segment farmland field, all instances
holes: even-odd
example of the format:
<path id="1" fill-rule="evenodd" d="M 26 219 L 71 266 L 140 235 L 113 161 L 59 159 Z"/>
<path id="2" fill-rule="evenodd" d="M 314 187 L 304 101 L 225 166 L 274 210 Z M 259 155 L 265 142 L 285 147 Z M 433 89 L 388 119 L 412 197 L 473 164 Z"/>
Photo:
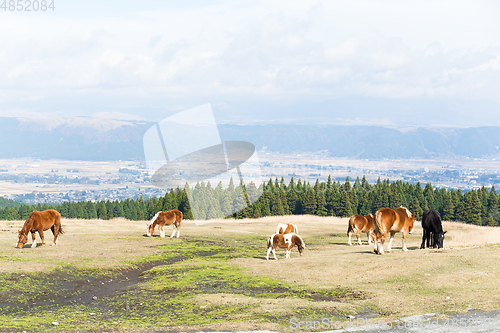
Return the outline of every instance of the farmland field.
<path id="1" fill-rule="evenodd" d="M 444 222 L 446 248 L 438 250 L 419 250 L 422 234 L 419 221 L 408 241 L 409 252 L 401 252 L 401 235 L 396 235 L 392 252 L 381 256 L 374 254 L 371 246 L 366 245 L 366 235 L 362 235 L 363 245 L 347 246 L 347 218 L 301 216 L 281 216 L 251 220 L 183 221 L 180 239 L 153 237 L 145 237 L 147 221 L 108 220 L 62 220 L 64 232 L 57 247 L 51 247 L 52 235 L 50 231 L 45 233 L 46 246 L 30 249 L 31 239 L 24 249 L 14 249 L 18 229 L 22 226 L 22 221 L 0 221 L 0 331 L 123 331 L 132 332 L 184 330 L 288 330 L 292 318 L 302 319 L 331 317 L 344 321 L 346 317 L 395 319 L 410 315 L 432 313 L 441 318 L 470 309 L 497 310 L 500 294 L 498 254 L 500 250 L 500 229 Z M 266 260 L 266 240 L 279 222 L 295 223 L 306 244 L 304 256 L 300 257 L 295 247 L 290 259 L 284 260 L 285 250 L 278 250 L 278 261 Z"/>

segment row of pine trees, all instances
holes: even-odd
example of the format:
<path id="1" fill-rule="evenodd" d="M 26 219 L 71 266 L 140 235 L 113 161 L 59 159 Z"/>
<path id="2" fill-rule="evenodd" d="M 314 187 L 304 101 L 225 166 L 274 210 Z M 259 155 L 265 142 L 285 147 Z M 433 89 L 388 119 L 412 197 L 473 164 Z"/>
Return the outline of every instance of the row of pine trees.
<path id="1" fill-rule="evenodd" d="M 287 184 L 284 179 L 271 179 L 258 187 L 253 183 L 235 186 L 232 179 L 227 189 L 223 188 L 221 183 L 214 187 L 209 183 L 200 182 L 193 188 L 186 186 L 182 189 L 172 189 L 162 197 L 130 199 L 119 201 L 93 201 L 67 202 L 52 205 L 46 204 L 28 205 L 24 204 L 17 208 L 8 207 L 0 210 L 0 220 L 25 220 L 33 210 L 57 209 L 64 218 L 97 219 L 109 219 L 121 217 L 131 220 L 149 220 L 159 211 L 178 209 L 183 212 L 185 219 L 211 219 L 229 217 L 240 218 L 258 218 L 266 216 L 307 214 L 321 216 L 333 216 L 346 217 L 356 214 L 367 215 L 385 207 L 394 208 L 401 206 L 407 207 L 419 221 L 424 210 L 435 209 L 439 211 L 443 220 L 464 222 L 479 225 L 496 226 L 500 224 L 499 199 L 494 186 L 489 190 L 485 188 L 463 192 L 460 190 L 434 189 L 429 182 L 423 188 L 420 183 L 412 184 L 400 181 L 379 180 L 374 184 L 369 184 L 364 176 L 361 180 L 357 178 L 352 185 L 348 177 L 344 183 L 333 181 L 330 176 L 326 182 L 317 181 L 313 184 L 292 178 Z"/>

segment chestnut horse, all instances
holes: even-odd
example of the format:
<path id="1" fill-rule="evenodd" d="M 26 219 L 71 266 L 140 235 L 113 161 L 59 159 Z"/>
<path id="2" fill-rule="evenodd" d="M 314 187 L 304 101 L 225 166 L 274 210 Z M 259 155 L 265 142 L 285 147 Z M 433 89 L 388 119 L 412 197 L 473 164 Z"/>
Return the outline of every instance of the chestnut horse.
<path id="1" fill-rule="evenodd" d="M 413 231 L 414 219 L 414 215 L 406 208 L 401 206 L 395 210 L 390 208 L 384 208 L 380 209 L 375 213 L 374 220 L 374 232 L 375 236 L 374 241 L 374 252 L 380 254 L 384 254 L 383 245 L 389 231 L 391 235 L 387 249 L 387 252 L 390 252 L 393 239 L 396 232 L 402 232 L 403 237 L 402 244 L 402 250 L 407 252 L 406 241 L 407 235 Z"/>
<path id="2" fill-rule="evenodd" d="M 269 255 L 272 250 L 275 260 L 277 260 L 276 254 L 276 250 L 278 247 L 282 248 L 286 248 L 286 258 L 290 258 L 291 249 L 296 245 L 301 256 L 303 255 L 303 251 L 305 248 L 305 244 L 301 237 L 297 234 L 293 233 L 289 233 L 285 234 L 274 234 L 269 237 L 267 241 L 267 252 L 266 259 L 269 260 Z"/>
<path id="3" fill-rule="evenodd" d="M 147 227 L 147 236 L 150 237 L 154 232 L 154 230 L 157 225 L 160 232 L 160 237 L 164 239 L 165 235 L 164 226 L 173 225 L 173 231 L 170 238 L 173 238 L 177 230 L 177 239 L 180 235 L 180 231 L 181 223 L 183 216 L 182 212 L 178 210 L 171 210 L 169 211 L 161 211 L 157 212 Z"/>
<path id="4" fill-rule="evenodd" d="M 362 242 L 360 238 L 361 232 L 366 233 L 368 238 L 368 245 L 372 244 L 373 230 L 373 215 L 369 214 L 364 216 L 355 214 L 355 215 L 351 216 L 349 220 L 347 233 L 348 237 L 348 245 L 352 245 L 351 240 L 351 236 L 354 231 L 356 231 L 356 235 L 359 245 L 362 245 Z"/>
<path id="5" fill-rule="evenodd" d="M 298 231 L 297 227 L 293 224 L 289 223 L 290 224 L 279 223 L 275 231 L 276 234 L 284 234 L 293 232 L 294 233 L 298 233 Z"/>
<path id="6" fill-rule="evenodd" d="M 36 232 L 38 232 L 42 242 L 42 245 L 45 245 L 44 236 L 44 232 L 50 228 L 54 236 L 53 244 L 51 246 L 57 245 L 59 235 L 64 233 L 60 222 L 61 218 L 60 213 L 55 210 L 48 210 L 44 211 L 33 211 L 26 220 L 21 230 L 18 231 L 19 234 L 16 247 L 21 249 L 26 244 L 28 240 L 27 236 L 29 231 L 31 232 L 32 238 L 32 243 L 31 248 L 36 248 Z"/>

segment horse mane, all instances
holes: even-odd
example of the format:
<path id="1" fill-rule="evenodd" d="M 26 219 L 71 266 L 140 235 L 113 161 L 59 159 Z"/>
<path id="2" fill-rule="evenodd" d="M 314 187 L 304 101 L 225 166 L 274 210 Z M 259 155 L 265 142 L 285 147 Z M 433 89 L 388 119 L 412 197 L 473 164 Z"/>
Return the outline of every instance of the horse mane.
<path id="1" fill-rule="evenodd" d="M 155 222 L 158 217 L 161 212 L 162 214 L 162 211 L 159 211 L 159 213 L 158 211 L 152 219 L 149 225 L 147 226 L 150 226 Z"/>
<path id="2" fill-rule="evenodd" d="M 300 241 L 301 242 L 300 246 L 303 248 L 305 248 L 305 244 L 302 238 L 302 237 L 295 233 L 294 234 Z"/>
<path id="3" fill-rule="evenodd" d="M 405 207 L 401 206 L 399 207 L 405 209 L 408 217 L 411 218 L 413 214 Z"/>

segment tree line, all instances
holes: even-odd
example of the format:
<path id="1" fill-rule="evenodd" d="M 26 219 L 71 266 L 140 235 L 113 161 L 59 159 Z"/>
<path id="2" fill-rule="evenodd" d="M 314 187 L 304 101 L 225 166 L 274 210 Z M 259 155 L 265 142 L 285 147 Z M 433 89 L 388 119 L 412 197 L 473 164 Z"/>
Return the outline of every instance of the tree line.
<path id="1" fill-rule="evenodd" d="M 343 183 L 328 178 L 325 183 L 318 180 L 314 183 L 291 179 L 288 183 L 282 178 L 271 179 L 257 187 L 253 182 L 247 185 L 235 185 L 232 179 L 225 190 L 220 182 L 216 187 L 202 181 L 192 188 L 188 186 L 167 191 L 163 197 L 129 199 L 118 201 L 84 201 L 53 204 L 22 205 L 18 207 L 6 207 L 0 210 L 0 220 L 25 220 L 33 210 L 56 209 L 65 218 L 96 219 L 109 219 L 121 217 L 131 220 L 150 220 L 156 212 L 174 209 L 179 209 L 184 215 L 184 219 L 211 219 L 229 217 L 240 218 L 258 218 L 266 216 L 307 214 L 321 216 L 333 216 L 346 217 L 356 214 L 367 215 L 385 207 L 394 208 L 401 206 L 407 207 L 415 216 L 416 220 L 421 220 L 423 210 L 434 209 L 439 211 L 443 220 L 464 222 L 479 225 L 496 226 L 500 224 L 499 199 L 494 186 L 489 190 L 484 186 L 480 189 L 463 192 L 459 189 L 434 188 L 430 182 L 423 187 L 420 183 L 412 184 L 401 181 L 378 180 L 375 184 L 369 184 L 363 175 L 362 179 L 356 178 L 353 184 L 348 177 Z"/>

